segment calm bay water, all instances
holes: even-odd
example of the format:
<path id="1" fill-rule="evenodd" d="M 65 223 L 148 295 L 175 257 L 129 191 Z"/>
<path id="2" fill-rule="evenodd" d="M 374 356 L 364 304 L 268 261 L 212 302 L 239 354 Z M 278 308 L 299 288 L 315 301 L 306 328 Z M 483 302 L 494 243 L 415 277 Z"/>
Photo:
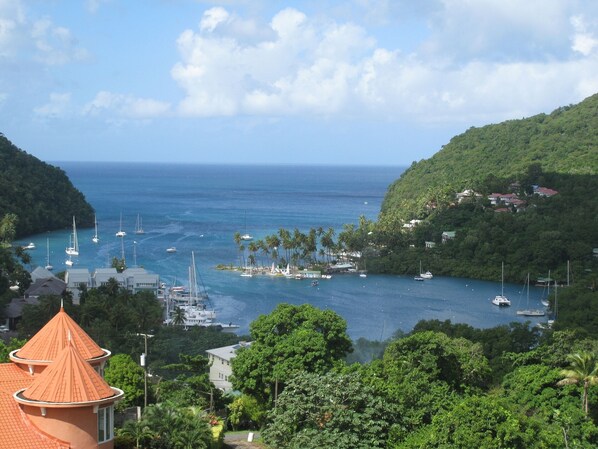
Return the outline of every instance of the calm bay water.
<path id="1" fill-rule="evenodd" d="M 351 338 L 385 339 L 398 329 L 408 331 L 421 319 L 448 319 L 482 328 L 529 319 L 515 315 L 519 304 L 527 308 L 523 286 L 505 284 L 505 293 L 513 303 L 512 308 L 497 308 L 489 300 L 500 292 L 500 283 L 454 278 L 440 278 L 416 283 L 411 276 L 370 275 L 366 278 L 344 275 L 321 281 L 316 288 L 310 282 L 258 276 L 243 278 L 237 273 L 215 270 L 217 264 L 239 264 L 238 253 L 233 237 L 235 232 L 250 232 L 257 240 L 282 228 L 308 231 L 310 227 L 333 228 L 340 232 L 344 223 L 357 223 L 360 214 L 375 220 L 389 184 L 399 177 L 404 167 L 177 165 L 63 162 L 53 164 L 61 167 L 96 210 L 99 226 L 100 243 L 92 244 L 93 229 L 79 229 L 80 256 L 76 260 L 75 267 L 92 269 L 109 266 L 112 259 L 124 253 L 128 266 L 141 266 L 159 275 L 168 284 L 187 284 L 192 250 L 195 254 L 197 268 L 221 321 L 241 324 L 240 332 L 247 332 L 249 323 L 262 313 L 269 313 L 280 301 L 296 304 L 308 303 L 320 308 L 330 308 L 345 318 Z M 32 267 L 46 265 L 46 238 L 50 238 L 50 261 L 57 272 L 66 269 L 64 248 L 68 245 L 70 229 L 30 237 L 18 243 L 34 242 L 38 249 L 31 251 Z M 539 308 L 542 291 L 534 288 L 530 292 L 530 307 Z M 138 214 L 142 219 L 145 235 L 133 234 Z M 116 238 L 121 212 L 125 239 Z M 174 245 L 178 252 L 171 254 L 165 250 Z M 533 318 L 532 323 L 546 318 Z"/>

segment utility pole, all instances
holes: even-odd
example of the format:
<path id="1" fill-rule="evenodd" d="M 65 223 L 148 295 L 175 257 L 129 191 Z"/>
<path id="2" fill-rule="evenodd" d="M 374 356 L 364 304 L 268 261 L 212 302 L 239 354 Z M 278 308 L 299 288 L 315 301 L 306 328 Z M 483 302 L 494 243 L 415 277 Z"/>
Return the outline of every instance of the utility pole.
<path id="1" fill-rule="evenodd" d="M 154 335 L 143 333 L 138 333 L 135 335 L 144 337 L 144 352 L 140 358 L 140 364 L 144 369 L 144 408 L 147 407 L 147 395 L 148 397 L 147 384 L 148 373 L 147 366 L 147 360 L 148 348 L 147 339 L 153 337 Z"/>

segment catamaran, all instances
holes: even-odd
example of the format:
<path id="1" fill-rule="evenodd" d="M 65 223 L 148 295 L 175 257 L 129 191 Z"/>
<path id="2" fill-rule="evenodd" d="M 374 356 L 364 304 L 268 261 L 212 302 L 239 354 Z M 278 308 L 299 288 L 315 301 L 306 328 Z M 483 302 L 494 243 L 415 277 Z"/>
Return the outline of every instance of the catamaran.
<path id="1" fill-rule="evenodd" d="M 511 301 L 504 295 L 504 261 L 501 266 L 501 293 L 500 295 L 496 295 L 494 299 L 492 300 L 492 304 L 503 307 L 504 306 L 509 306 L 511 305 Z"/>
<path id="2" fill-rule="evenodd" d="M 78 256 L 79 254 L 79 249 L 77 233 L 76 228 L 76 223 L 74 215 L 73 217 L 73 229 L 70 241 L 70 246 L 65 249 L 66 254 L 70 256 Z"/>

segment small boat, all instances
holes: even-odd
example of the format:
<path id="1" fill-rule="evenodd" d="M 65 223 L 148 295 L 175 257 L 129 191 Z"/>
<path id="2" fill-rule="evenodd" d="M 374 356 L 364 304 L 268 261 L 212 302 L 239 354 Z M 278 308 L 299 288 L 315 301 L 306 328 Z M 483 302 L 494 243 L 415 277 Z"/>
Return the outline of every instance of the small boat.
<path id="1" fill-rule="evenodd" d="M 79 254 L 78 235 L 77 237 L 76 223 L 74 215 L 73 217 L 73 229 L 72 234 L 70 240 L 70 246 L 65 249 L 65 253 L 70 256 L 78 256 Z"/>
<path id="2" fill-rule="evenodd" d="M 176 253 L 177 250 L 176 247 L 170 247 L 166 249 L 166 252 L 169 253 Z"/>
<path id="3" fill-rule="evenodd" d="M 94 224 L 95 232 L 93 237 L 92 238 L 92 242 L 94 243 L 98 243 L 99 241 L 99 239 L 97 227 L 97 218 L 94 214 Z"/>
<path id="4" fill-rule="evenodd" d="M 135 229 L 134 233 L 137 234 L 145 234 L 145 232 L 143 229 L 142 223 L 142 219 L 138 213 L 137 218 L 137 220 Z"/>
<path id="5" fill-rule="evenodd" d="M 126 232 L 122 230 L 122 211 L 120 215 L 120 220 L 119 231 L 115 233 L 116 237 L 122 237 L 126 236 Z"/>
<path id="6" fill-rule="evenodd" d="M 65 266 L 66 264 L 69 268 L 70 267 L 74 265 L 74 262 L 72 260 L 72 256 L 69 255 L 69 257 L 65 262 Z"/>
<path id="7" fill-rule="evenodd" d="M 510 306 L 511 304 L 510 300 L 504 295 L 504 262 L 501 266 L 501 294 L 496 296 L 495 297 L 492 301 L 492 304 L 496 305 L 501 307 Z"/>
<path id="8" fill-rule="evenodd" d="M 27 250 L 31 250 L 36 249 L 36 245 L 32 242 L 29 243 L 29 244 L 22 247 L 22 249 Z"/>
<path id="9" fill-rule="evenodd" d="M 316 279 L 315 281 L 312 281 L 311 285 L 315 287 L 319 285 L 319 283 Z"/>
<path id="10" fill-rule="evenodd" d="M 367 274 L 365 273 L 361 273 L 360 272 L 359 277 L 366 278 L 367 276 Z"/>
<path id="11" fill-rule="evenodd" d="M 50 257 L 49 242 L 49 238 L 47 238 L 47 257 L 45 269 L 49 271 L 53 271 L 53 267 L 50 262 Z"/>
<path id="12" fill-rule="evenodd" d="M 414 279 L 416 281 L 424 282 L 422 281 L 426 280 L 422 277 L 420 276 L 415 276 Z"/>

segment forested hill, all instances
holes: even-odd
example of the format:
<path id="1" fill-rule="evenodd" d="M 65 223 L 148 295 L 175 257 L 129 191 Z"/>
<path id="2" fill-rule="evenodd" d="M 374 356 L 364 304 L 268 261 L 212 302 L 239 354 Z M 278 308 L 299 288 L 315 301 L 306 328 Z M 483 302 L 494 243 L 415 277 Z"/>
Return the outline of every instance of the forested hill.
<path id="1" fill-rule="evenodd" d="M 473 128 L 454 138 L 430 159 L 414 163 L 389 189 L 382 207 L 382 216 L 398 214 L 396 218 L 407 219 L 424 214 L 425 206 L 441 197 L 468 189 L 491 185 L 494 178 L 515 179 L 525 174 L 531 165 L 538 164 L 543 172 L 573 175 L 598 175 L 598 93 L 576 105 L 559 108 L 548 115 L 541 114 L 525 119 L 508 121 L 479 128 Z"/>
<path id="2" fill-rule="evenodd" d="M 0 218 L 9 213 L 15 213 L 18 217 L 16 231 L 17 237 L 71 226 L 73 216 L 77 217 L 77 223 L 83 227 L 93 225 L 93 208 L 86 201 L 83 194 L 74 187 L 63 170 L 43 162 L 13 145 L 4 135 L 0 133 Z"/>

